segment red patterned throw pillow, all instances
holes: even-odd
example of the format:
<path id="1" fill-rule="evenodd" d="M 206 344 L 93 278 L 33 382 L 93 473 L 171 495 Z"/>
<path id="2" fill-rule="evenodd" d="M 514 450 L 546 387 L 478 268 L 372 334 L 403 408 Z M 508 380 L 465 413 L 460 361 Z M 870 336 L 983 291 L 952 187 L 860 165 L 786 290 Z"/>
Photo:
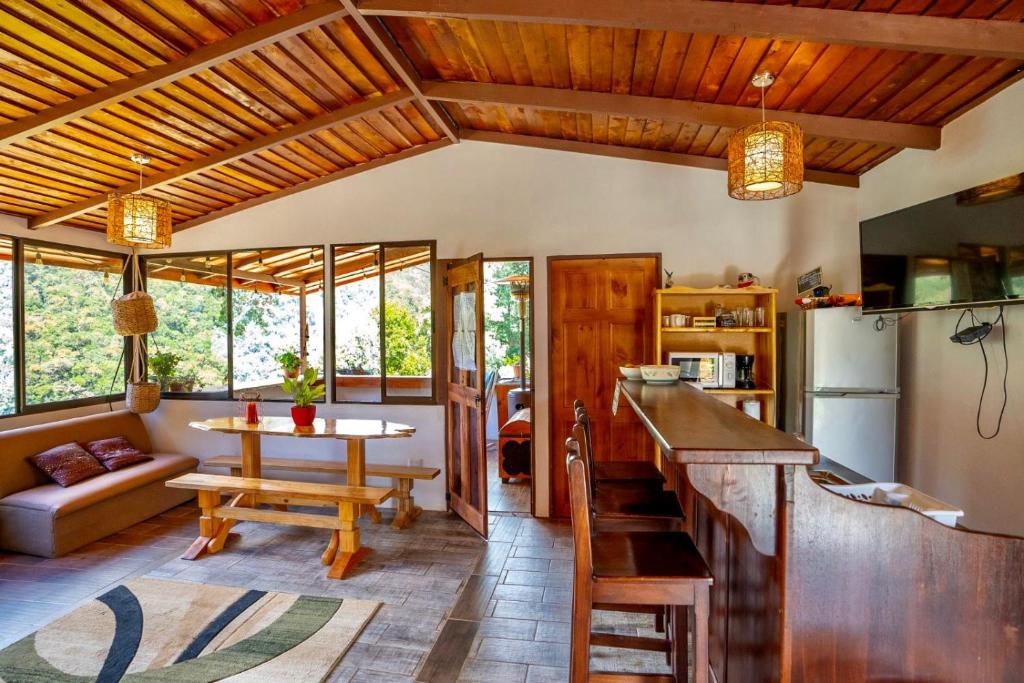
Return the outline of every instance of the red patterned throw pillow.
<path id="1" fill-rule="evenodd" d="M 63 487 L 67 487 L 88 478 L 108 472 L 101 463 L 78 444 L 73 442 L 55 447 L 30 457 L 30 461 L 57 483 Z"/>
<path id="2" fill-rule="evenodd" d="M 85 444 L 85 449 L 109 471 L 114 471 L 138 463 L 153 460 L 151 456 L 142 453 L 134 447 L 127 438 L 120 436 L 93 441 Z"/>

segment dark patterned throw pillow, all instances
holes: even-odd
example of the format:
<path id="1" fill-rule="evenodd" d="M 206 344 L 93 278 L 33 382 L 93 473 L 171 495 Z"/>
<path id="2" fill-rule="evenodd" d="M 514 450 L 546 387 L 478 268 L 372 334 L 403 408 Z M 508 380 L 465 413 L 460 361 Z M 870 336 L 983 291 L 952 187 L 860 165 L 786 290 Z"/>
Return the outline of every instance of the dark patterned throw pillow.
<path id="1" fill-rule="evenodd" d="M 122 436 L 91 441 L 85 445 L 85 449 L 101 463 L 106 470 L 113 471 L 138 463 L 153 460 L 151 456 L 142 453 L 134 447 L 128 439 Z"/>
<path id="2" fill-rule="evenodd" d="M 29 458 L 31 462 L 50 477 L 54 481 L 63 487 L 67 487 L 88 478 L 108 472 L 101 463 L 78 444 L 73 442 L 54 447 Z"/>

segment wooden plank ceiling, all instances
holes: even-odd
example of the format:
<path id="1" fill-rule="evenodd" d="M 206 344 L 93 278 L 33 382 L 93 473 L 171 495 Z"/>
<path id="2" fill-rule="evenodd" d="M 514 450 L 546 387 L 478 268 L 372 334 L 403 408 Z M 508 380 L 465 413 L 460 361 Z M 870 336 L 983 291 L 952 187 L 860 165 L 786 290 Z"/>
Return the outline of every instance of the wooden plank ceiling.
<path id="1" fill-rule="evenodd" d="M 1024 63 L 1024 0 L 803 0 L 798 6 L 771 7 L 691 0 L 620 3 L 603 0 L 360 0 L 87 0 L 57 3 L 44 0 L 7 0 L 0 9 L 0 212 L 29 217 L 32 228 L 61 222 L 88 229 L 105 228 L 105 194 L 138 182 L 130 154 L 142 151 L 154 160 L 144 172 L 146 191 L 170 201 L 178 230 L 303 189 L 436 148 L 462 137 L 721 168 L 731 130 L 758 118 L 759 92 L 749 83 L 753 73 L 768 69 L 778 76 L 764 98 L 770 116 L 798 121 L 805 128 L 808 180 L 856 186 L 856 177 L 905 147 L 936 149 L 941 126 L 1020 77 Z"/>

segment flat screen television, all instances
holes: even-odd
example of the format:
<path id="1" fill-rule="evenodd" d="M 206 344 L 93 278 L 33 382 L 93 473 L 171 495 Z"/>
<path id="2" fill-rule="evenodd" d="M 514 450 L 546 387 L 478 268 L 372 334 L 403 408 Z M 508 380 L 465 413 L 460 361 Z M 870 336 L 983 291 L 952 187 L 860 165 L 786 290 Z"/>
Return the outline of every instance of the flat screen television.
<path id="1" fill-rule="evenodd" d="M 962 307 L 978 304 L 994 304 L 1024 301 L 1024 177 L 1022 173 L 861 222 L 861 288 L 865 310 L 884 311 Z"/>

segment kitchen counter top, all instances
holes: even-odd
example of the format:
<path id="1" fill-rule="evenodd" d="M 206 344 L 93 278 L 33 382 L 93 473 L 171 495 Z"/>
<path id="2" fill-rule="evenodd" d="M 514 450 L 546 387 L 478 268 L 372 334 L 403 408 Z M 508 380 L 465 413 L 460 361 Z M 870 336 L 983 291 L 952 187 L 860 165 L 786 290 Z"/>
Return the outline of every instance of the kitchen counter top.
<path id="1" fill-rule="evenodd" d="M 814 465 L 820 460 L 817 449 L 795 437 L 761 422 L 701 391 L 680 382 L 663 385 L 651 385 L 639 380 L 619 380 L 616 390 L 617 397 L 629 403 L 668 458 L 679 464 L 743 464 Z"/>

